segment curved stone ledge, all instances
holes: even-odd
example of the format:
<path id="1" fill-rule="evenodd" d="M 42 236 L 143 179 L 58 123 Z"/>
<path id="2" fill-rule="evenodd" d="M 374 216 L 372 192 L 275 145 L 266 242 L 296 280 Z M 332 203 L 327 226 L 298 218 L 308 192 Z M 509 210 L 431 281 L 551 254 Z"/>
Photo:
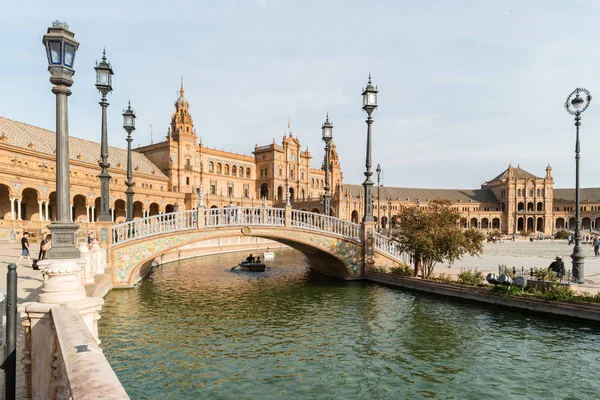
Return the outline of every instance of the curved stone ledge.
<path id="1" fill-rule="evenodd" d="M 438 282 L 409 277 L 378 273 L 368 273 L 365 279 L 375 282 L 446 296 L 529 311 L 563 317 L 580 319 L 589 321 L 600 322 L 600 305 L 593 303 L 558 301 L 535 298 L 512 297 L 491 293 L 488 288 L 473 287 L 457 284 Z"/>

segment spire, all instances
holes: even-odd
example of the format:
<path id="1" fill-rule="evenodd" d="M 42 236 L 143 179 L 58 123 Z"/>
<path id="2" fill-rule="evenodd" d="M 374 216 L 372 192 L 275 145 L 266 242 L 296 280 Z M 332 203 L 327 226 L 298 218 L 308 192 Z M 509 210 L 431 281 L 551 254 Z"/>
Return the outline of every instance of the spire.
<path id="1" fill-rule="evenodd" d="M 180 95 L 180 97 L 184 98 L 184 90 L 183 81 L 183 77 L 181 77 Z"/>
<path id="2" fill-rule="evenodd" d="M 369 73 L 368 83 L 369 85 L 372 84 L 370 71 Z"/>

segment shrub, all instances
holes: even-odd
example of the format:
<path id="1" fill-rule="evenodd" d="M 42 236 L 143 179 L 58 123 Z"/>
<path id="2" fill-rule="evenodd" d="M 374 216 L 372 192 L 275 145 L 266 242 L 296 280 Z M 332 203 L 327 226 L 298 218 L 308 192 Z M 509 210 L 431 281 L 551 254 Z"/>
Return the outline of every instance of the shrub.
<path id="1" fill-rule="evenodd" d="M 516 286 L 493 285 L 492 291 L 499 294 L 503 294 L 509 296 L 518 296 L 524 294 L 524 291 L 520 288 Z"/>
<path id="2" fill-rule="evenodd" d="M 524 237 L 526 237 L 530 236 L 532 232 L 528 230 L 523 230 L 519 232 L 520 235 Z"/>
<path id="3" fill-rule="evenodd" d="M 538 280 L 545 281 L 556 281 L 556 277 L 554 273 L 550 270 L 545 268 L 535 268 L 533 271 L 533 277 Z"/>
<path id="4" fill-rule="evenodd" d="M 593 295 L 589 292 L 582 292 L 581 294 L 573 296 L 573 300 L 589 302 L 596 303 L 600 303 L 600 292 Z"/>
<path id="5" fill-rule="evenodd" d="M 574 295 L 574 291 L 568 285 L 564 285 L 554 284 L 546 290 L 543 296 L 553 300 L 567 300 L 572 299 Z"/>
<path id="6" fill-rule="evenodd" d="M 564 230 L 559 230 L 561 231 L 556 232 L 554 236 L 556 240 L 557 239 L 567 239 L 570 234 L 568 231 Z"/>
<path id="7" fill-rule="evenodd" d="M 370 272 L 375 273 L 388 273 L 388 271 L 386 267 L 380 266 L 374 266 L 370 268 Z"/>
<path id="8" fill-rule="evenodd" d="M 445 273 L 441 273 L 434 277 L 430 277 L 430 280 L 439 281 L 443 282 L 448 283 L 454 282 L 454 280 L 450 274 Z"/>
<path id="9" fill-rule="evenodd" d="M 398 265 L 400 266 L 392 267 L 389 269 L 389 273 L 390 273 L 394 275 L 407 276 L 413 276 L 413 269 L 410 267 L 406 265 Z"/>
<path id="10" fill-rule="evenodd" d="M 476 286 L 481 283 L 483 279 L 483 275 L 481 271 L 478 271 L 476 267 L 474 270 L 466 270 L 460 273 L 458 277 L 457 283 L 464 284 L 462 285 Z"/>

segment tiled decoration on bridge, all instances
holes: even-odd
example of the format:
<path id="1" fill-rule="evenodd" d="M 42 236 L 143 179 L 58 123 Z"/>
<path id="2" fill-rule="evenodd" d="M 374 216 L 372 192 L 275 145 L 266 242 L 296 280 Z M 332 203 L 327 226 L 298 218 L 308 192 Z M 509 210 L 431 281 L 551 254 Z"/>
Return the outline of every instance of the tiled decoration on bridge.
<path id="1" fill-rule="evenodd" d="M 113 251 L 114 269 L 115 270 L 114 277 L 115 283 L 120 284 L 128 284 L 134 268 L 147 258 L 153 255 L 157 256 L 167 249 L 196 240 L 202 240 L 204 235 L 201 231 L 190 233 L 178 234 L 174 236 L 160 238 L 156 239 L 148 238 L 148 240 L 136 243 L 130 246 L 126 246 L 122 248 L 118 248 Z"/>
<path id="2" fill-rule="evenodd" d="M 159 255 L 169 248 L 174 248 L 195 241 L 205 240 L 205 232 L 195 231 L 156 239 L 152 239 L 113 249 L 114 282 L 118 285 L 128 285 L 134 268 L 149 257 Z M 346 263 L 350 272 L 355 276 L 359 276 L 361 265 L 361 245 L 355 242 L 351 242 L 336 238 L 332 238 L 306 232 L 291 232 L 287 230 L 276 230 L 276 235 L 287 239 L 291 238 L 306 243 L 311 243 L 318 247 L 322 247 L 338 257 Z"/>
<path id="3" fill-rule="evenodd" d="M 324 248 L 335 255 L 346 263 L 350 272 L 356 276 L 360 276 L 361 260 L 361 255 L 362 249 L 359 243 L 347 241 L 346 240 L 302 232 L 291 232 L 284 235 L 290 238 L 294 238 L 304 242 L 311 243 Z"/>

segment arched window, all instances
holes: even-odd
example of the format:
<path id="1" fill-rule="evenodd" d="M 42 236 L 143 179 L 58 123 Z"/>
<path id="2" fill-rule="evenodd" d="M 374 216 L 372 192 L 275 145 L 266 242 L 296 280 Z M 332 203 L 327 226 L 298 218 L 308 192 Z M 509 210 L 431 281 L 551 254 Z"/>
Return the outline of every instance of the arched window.
<path id="1" fill-rule="evenodd" d="M 217 171 L 215 171 L 219 174 L 222 174 L 222 167 L 221 163 L 217 163 Z"/>
<path id="2" fill-rule="evenodd" d="M 234 164 L 232 167 L 232 176 L 236 176 L 237 174 L 237 168 Z"/>
<path id="3" fill-rule="evenodd" d="M 230 173 L 230 168 L 228 164 L 225 164 L 224 169 L 224 173 L 225 175 L 229 175 Z"/>
<path id="4" fill-rule="evenodd" d="M 250 178 L 251 176 L 251 172 L 250 168 L 246 168 L 246 178 Z"/>
<path id="5" fill-rule="evenodd" d="M 315 181 L 313 177 L 311 180 L 311 187 L 314 187 L 315 183 Z"/>
<path id="6" fill-rule="evenodd" d="M 239 168 L 239 177 L 243 177 L 244 173 L 244 169 L 241 165 Z"/>
<path id="7" fill-rule="evenodd" d="M 213 173 L 214 173 L 214 164 L 213 162 L 209 162 L 208 168 L 208 172 Z"/>

